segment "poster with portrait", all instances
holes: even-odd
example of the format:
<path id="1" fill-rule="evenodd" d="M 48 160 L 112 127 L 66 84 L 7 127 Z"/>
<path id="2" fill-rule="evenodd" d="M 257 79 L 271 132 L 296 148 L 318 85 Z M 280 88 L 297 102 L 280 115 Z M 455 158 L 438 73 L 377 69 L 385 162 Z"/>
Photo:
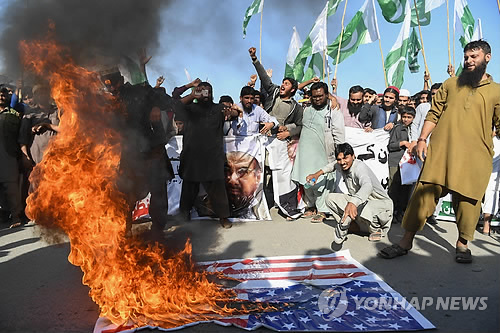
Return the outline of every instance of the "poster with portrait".
<path id="1" fill-rule="evenodd" d="M 229 136 L 224 138 L 224 144 L 226 153 L 225 174 L 226 187 L 231 213 L 231 217 L 240 220 L 271 220 L 263 188 L 264 180 L 264 168 L 265 150 L 264 145 L 267 141 L 266 137 L 259 135 L 252 136 Z"/>
<path id="2" fill-rule="evenodd" d="M 225 174 L 226 187 L 231 213 L 232 221 L 265 220 L 271 220 L 271 218 L 264 195 L 263 186 L 263 177 L 265 149 L 264 145 L 267 139 L 260 135 L 244 137 L 224 137 L 224 145 L 227 159 L 224 170 Z M 168 203 L 168 215 L 174 215 L 179 212 L 180 198 L 182 187 L 182 179 L 179 175 L 180 154 L 182 150 L 182 136 L 174 136 L 165 147 L 174 171 L 174 178 L 167 183 Z M 215 217 L 206 193 L 201 185 L 200 191 L 191 214 L 191 219 Z M 148 218 L 149 196 L 136 203 L 133 220 Z"/>

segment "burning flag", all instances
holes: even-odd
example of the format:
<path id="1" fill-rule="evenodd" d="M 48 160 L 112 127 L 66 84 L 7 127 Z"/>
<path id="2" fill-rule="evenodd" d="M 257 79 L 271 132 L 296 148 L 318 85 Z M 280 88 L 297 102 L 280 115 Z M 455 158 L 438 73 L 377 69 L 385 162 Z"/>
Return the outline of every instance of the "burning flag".
<path id="1" fill-rule="evenodd" d="M 160 325 L 167 328 L 202 320 L 208 320 L 244 311 L 244 307 L 230 308 L 226 304 L 235 301 L 236 293 L 209 281 L 209 273 L 198 271 L 191 259 L 191 245 L 187 243 L 183 251 L 166 258 L 165 249 L 157 243 L 145 244 L 138 239 L 125 237 L 128 209 L 124 194 L 118 191 L 116 184 L 118 176 L 122 137 L 114 126 L 118 117 L 123 115 L 123 107 L 112 95 L 102 92 L 102 86 L 97 74 L 74 64 L 66 49 L 48 38 L 42 41 L 21 42 L 20 48 L 24 66 L 50 82 L 52 96 L 62 113 L 59 135 L 51 142 L 42 161 L 33 171 L 31 180 L 36 190 L 28 198 L 27 214 L 39 224 L 49 228 L 61 230 L 68 235 L 71 245 L 69 261 L 83 270 L 83 284 L 90 286 L 90 297 L 100 306 L 100 316 L 107 318 L 116 325 L 131 324 L 133 328 L 148 325 Z"/>

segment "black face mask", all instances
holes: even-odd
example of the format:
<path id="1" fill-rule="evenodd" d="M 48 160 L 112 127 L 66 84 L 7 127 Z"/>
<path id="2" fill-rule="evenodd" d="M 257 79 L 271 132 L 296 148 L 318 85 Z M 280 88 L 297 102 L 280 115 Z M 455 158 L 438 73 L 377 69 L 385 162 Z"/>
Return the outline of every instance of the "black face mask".
<path id="1" fill-rule="evenodd" d="M 486 68 L 487 64 L 484 60 L 482 63 L 477 66 L 474 70 L 470 71 L 464 69 L 458 78 L 458 85 L 461 87 L 465 86 L 472 87 L 477 87 L 486 71 Z"/>
<path id="2" fill-rule="evenodd" d="M 361 110 L 363 104 L 362 103 L 355 105 L 348 101 L 347 105 L 350 114 L 355 116 L 358 115 Z"/>

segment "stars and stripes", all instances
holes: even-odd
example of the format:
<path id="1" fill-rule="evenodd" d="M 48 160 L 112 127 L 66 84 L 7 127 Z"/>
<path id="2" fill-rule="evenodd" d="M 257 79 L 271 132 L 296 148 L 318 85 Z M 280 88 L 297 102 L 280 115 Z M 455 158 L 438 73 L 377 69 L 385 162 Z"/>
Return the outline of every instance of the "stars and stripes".
<path id="1" fill-rule="evenodd" d="M 225 326 L 233 325 L 248 330 L 252 330 L 263 327 L 278 331 L 340 331 L 347 332 L 370 331 L 406 331 L 436 328 L 380 278 L 353 259 L 348 250 L 333 254 L 325 255 L 274 257 L 217 261 L 200 263 L 199 268 L 214 272 L 220 272 L 227 276 L 243 281 L 234 288 L 240 299 L 252 302 L 264 302 L 281 304 L 276 311 L 219 319 L 213 322 Z M 103 332 L 98 329 L 99 319 L 94 332 Z M 107 330 L 113 326 L 102 326 Z"/>
<path id="2" fill-rule="evenodd" d="M 335 254 L 311 256 L 297 256 L 258 258 L 239 260 L 224 260 L 215 262 L 201 263 L 200 267 L 209 271 L 218 271 L 228 276 L 244 281 L 235 288 L 240 298 L 251 301 L 286 303 L 292 304 L 283 311 L 254 314 L 237 318 L 227 318 L 220 321 L 225 325 L 231 324 L 249 330 L 265 327 L 279 331 L 387 331 L 431 329 L 435 327 L 412 307 L 397 293 L 372 272 L 368 270 L 352 258 L 347 250 Z M 324 292 L 333 286 L 341 286 L 345 296 L 338 299 L 337 306 L 344 306 L 345 310 L 341 315 L 332 317 L 325 313 L 323 297 L 327 303 L 336 297 Z"/>

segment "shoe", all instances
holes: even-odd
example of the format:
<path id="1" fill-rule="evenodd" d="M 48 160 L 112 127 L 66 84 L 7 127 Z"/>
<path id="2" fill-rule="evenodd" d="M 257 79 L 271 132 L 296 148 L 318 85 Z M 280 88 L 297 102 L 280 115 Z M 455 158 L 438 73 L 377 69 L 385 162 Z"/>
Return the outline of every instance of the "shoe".
<path id="1" fill-rule="evenodd" d="M 437 225 L 438 223 L 436 218 L 432 215 L 433 216 L 428 217 L 426 221 L 428 224 L 433 225 Z"/>
<path id="2" fill-rule="evenodd" d="M 381 250 L 377 255 L 382 258 L 387 259 L 391 259 L 408 254 L 409 249 L 405 249 L 398 245 L 398 244 L 394 244 L 392 245 L 387 247 Z"/>
<path id="3" fill-rule="evenodd" d="M 368 237 L 368 240 L 371 242 L 376 242 L 380 241 L 382 237 L 382 233 L 379 231 L 371 233 L 370 234 Z"/>
<path id="4" fill-rule="evenodd" d="M 350 223 L 343 225 L 339 222 L 338 221 L 335 225 L 334 230 L 334 238 L 333 242 L 336 244 L 341 244 L 345 241 L 347 236 Z"/>
<path id="5" fill-rule="evenodd" d="M 456 250 L 455 261 L 458 263 L 463 263 L 467 264 L 472 263 L 472 255 L 470 249 L 467 248 L 463 249 L 456 248 Z"/>

